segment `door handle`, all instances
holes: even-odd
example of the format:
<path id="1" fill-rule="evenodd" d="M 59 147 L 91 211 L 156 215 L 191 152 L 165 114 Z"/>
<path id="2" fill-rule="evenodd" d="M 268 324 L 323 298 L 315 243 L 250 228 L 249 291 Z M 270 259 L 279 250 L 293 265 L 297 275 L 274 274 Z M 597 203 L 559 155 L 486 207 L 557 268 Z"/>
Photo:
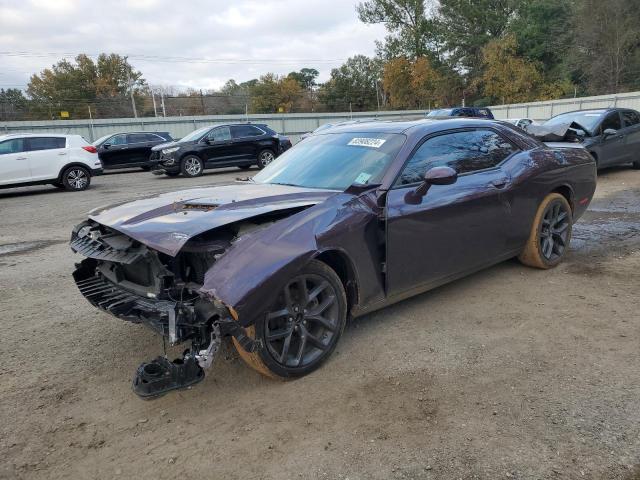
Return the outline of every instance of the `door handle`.
<path id="1" fill-rule="evenodd" d="M 502 179 L 498 179 L 491 181 L 491 185 L 494 187 L 498 189 L 502 189 L 503 188 L 507 185 L 508 181 L 508 179 L 506 178 L 500 178 Z"/>
<path id="2" fill-rule="evenodd" d="M 68 154 L 65 152 L 59 152 L 58 155 L 62 156 Z"/>
<path id="3" fill-rule="evenodd" d="M 27 157 L 19 157 L 17 158 L 15 159 L 17 160 L 27 160 Z"/>

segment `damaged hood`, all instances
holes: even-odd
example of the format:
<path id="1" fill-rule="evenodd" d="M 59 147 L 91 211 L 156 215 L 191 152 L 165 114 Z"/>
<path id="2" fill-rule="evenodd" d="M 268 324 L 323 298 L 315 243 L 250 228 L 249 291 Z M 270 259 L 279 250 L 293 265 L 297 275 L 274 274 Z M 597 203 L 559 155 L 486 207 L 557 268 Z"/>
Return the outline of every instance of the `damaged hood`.
<path id="1" fill-rule="evenodd" d="M 176 255 L 188 240 L 199 234 L 218 227 L 272 212 L 315 205 L 338 193 L 332 190 L 324 190 L 272 184 L 239 183 L 197 188 L 153 196 L 118 205 L 106 207 L 90 212 L 89 218 L 103 225 L 114 229 L 154 249 L 172 256 Z"/>

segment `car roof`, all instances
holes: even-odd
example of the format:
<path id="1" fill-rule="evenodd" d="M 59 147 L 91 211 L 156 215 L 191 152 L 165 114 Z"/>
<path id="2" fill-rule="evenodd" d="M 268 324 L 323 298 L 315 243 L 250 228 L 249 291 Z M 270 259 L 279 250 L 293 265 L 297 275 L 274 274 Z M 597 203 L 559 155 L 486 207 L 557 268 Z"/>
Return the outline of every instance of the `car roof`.
<path id="1" fill-rule="evenodd" d="M 4 140 L 12 138 L 23 138 L 44 137 L 62 137 L 66 138 L 75 137 L 82 137 L 78 134 L 69 134 L 47 133 L 14 133 L 8 134 L 0 135 L 0 140 Z"/>
<path id="2" fill-rule="evenodd" d="M 371 133 L 408 134 L 418 133 L 423 134 L 456 128 L 486 126 L 489 124 L 500 124 L 501 122 L 488 119 L 457 117 L 434 117 L 417 120 L 409 121 L 381 121 L 367 122 L 345 125 L 336 125 L 325 133 Z"/>

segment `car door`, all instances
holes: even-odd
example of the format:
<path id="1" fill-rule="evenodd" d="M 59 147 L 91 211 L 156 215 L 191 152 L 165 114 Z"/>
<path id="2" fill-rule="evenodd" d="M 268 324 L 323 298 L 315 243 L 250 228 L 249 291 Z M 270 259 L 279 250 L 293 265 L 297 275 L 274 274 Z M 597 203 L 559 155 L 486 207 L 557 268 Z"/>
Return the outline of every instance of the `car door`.
<path id="1" fill-rule="evenodd" d="M 622 134 L 624 135 L 625 155 L 628 162 L 640 161 L 640 114 L 634 110 L 622 110 Z"/>
<path id="2" fill-rule="evenodd" d="M 236 160 L 255 160 L 257 157 L 259 148 L 258 141 L 261 137 L 265 135 L 265 132 L 254 126 L 250 125 L 241 125 L 237 126 L 231 126 L 231 132 L 233 141 L 234 153 Z"/>
<path id="3" fill-rule="evenodd" d="M 54 179 L 58 177 L 61 168 L 66 162 L 68 155 L 68 151 L 66 148 L 66 137 L 30 137 L 25 139 L 27 154 L 32 180 L 37 181 Z"/>
<path id="4" fill-rule="evenodd" d="M 510 189 L 510 179 L 500 166 L 504 161 L 521 150 L 493 129 L 463 129 L 440 133 L 426 138 L 409 159 L 392 189 L 388 192 L 386 214 L 387 246 L 387 275 L 388 295 L 393 296 L 416 289 L 423 289 L 443 283 L 455 276 L 481 268 L 503 258 L 509 248 L 507 231 L 511 209 L 505 193 Z M 436 166 L 449 166 L 458 172 L 458 180 L 452 185 L 432 185 L 420 202 L 409 201 L 410 195 L 422 181 L 427 170 Z"/>
<path id="5" fill-rule="evenodd" d="M 599 136 L 598 153 L 598 167 L 615 165 L 621 163 L 625 163 L 626 152 L 624 135 L 622 131 L 622 125 L 619 111 L 608 112 L 598 129 Z M 608 135 L 604 134 L 605 130 L 615 130 L 616 134 Z"/>
<path id="6" fill-rule="evenodd" d="M 230 129 L 227 125 L 212 129 L 201 141 L 201 154 L 205 157 L 205 161 L 208 166 L 221 166 L 233 164 L 234 150 Z"/>
<path id="7" fill-rule="evenodd" d="M 131 134 L 127 134 L 127 141 L 126 154 L 123 159 L 126 164 L 132 166 L 136 166 L 144 164 L 148 161 L 151 151 L 151 147 L 156 144 L 150 134 L 140 133 L 133 133 Z"/>
<path id="8" fill-rule="evenodd" d="M 31 177 L 24 139 L 22 138 L 15 138 L 5 140 L 0 142 L 0 185 L 7 185 L 31 181 Z"/>
<path id="9" fill-rule="evenodd" d="M 104 168 L 114 168 L 124 163 L 124 159 L 127 154 L 127 141 L 126 134 L 116 134 L 107 140 L 98 147 L 98 155 L 103 164 Z"/>

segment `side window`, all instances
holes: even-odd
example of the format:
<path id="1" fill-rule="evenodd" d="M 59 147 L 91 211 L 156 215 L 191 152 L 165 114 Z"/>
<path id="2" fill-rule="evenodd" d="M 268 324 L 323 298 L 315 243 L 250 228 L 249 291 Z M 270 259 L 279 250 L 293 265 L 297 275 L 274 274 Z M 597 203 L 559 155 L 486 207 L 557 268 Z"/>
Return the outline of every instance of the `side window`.
<path id="1" fill-rule="evenodd" d="M 7 140 L 3 142 L 0 142 L 0 155 L 19 153 L 25 151 L 24 146 L 24 142 L 22 138 L 13 139 Z"/>
<path id="2" fill-rule="evenodd" d="M 26 139 L 29 151 L 35 151 L 65 148 L 66 144 L 66 139 L 61 137 L 35 137 Z"/>
<path id="3" fill-rule="evenodd" d="M 163 138 L 158 135 L 154 134 L 145 134 L 146 140 L 148 142 L 166 142 L 167 140 Z"/>
<path id="4" fill-rule="evenodd" d="M 127 137 L 127 143 L 132 144 L 141 143 L 145 143 L 149 141 L 148 136 L 147 134 L 128 134 Z"/>
<path id="5" fill-rule="evenodd" d="M 247 125 L 242 125 L 240 126 L 232 126 L 231 131 L 233 138 L 237 138 L 256 137 L 264 134 L 260 129 L 253 126 Z"/>
<path id="6" fill-rule="evenodd" d="M 627 110 L 622 112 L 623 120 L 623 125 L 624 127 L 628 127 L 639 124 L 640 122 L 640 117 L 637 111 Z"/>
<path id="7" fill-rule="evenodd" d="M 118 134 L 120 135 L 115 135 L 105 142 L 106 144 L 115 145 L 126 145 L 127 143 L 126 135 L 122 134 Z"/>
<path id="8" fill-rule="evenodd" d="M 231 140 L 231 135 L 229 127 L 219 127 L 212 130 L 207 136 L 208 139 L 214 141 L 226 141 Z"/>
<path id="9" fill-rule="evenodd" d="M 427 170 L 436 166 L 448 166 L 454 169 L 460 174 L 495 167 L 512 154 L 518 151 L 516 147 L 492 130 L 478 129 L 480 130 L 465 131 L 449 133 L 430 138 L 421 145 L 408 162 L 396 184 L 403 185 L 417 183 L 422 181 Z"/>
<path id="10" fill-rule="evenodd" d="M 607 129 L 612 129 L 617 130 L 621 129 L 621 124 L 619 112 L 615 111 L 617 112 L 612 112 L 607 115 L 604 120 L 602 124 L 601 129 L 603 131 Z"/>

